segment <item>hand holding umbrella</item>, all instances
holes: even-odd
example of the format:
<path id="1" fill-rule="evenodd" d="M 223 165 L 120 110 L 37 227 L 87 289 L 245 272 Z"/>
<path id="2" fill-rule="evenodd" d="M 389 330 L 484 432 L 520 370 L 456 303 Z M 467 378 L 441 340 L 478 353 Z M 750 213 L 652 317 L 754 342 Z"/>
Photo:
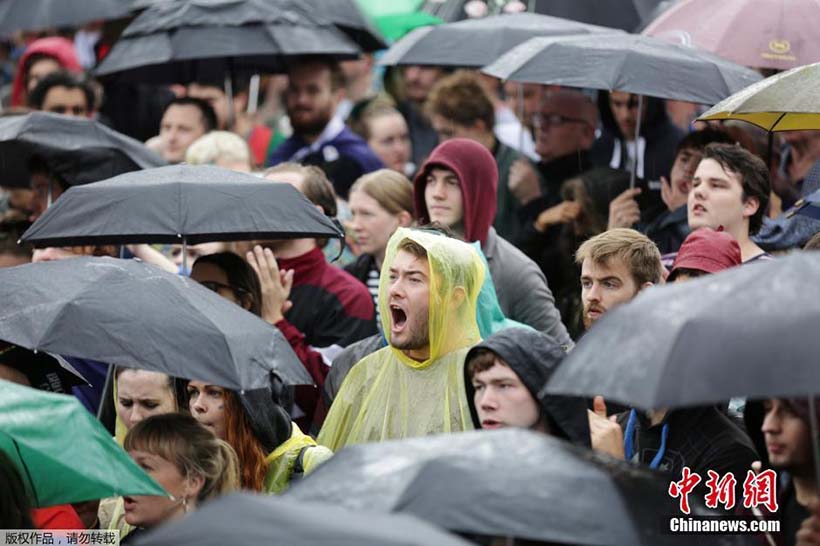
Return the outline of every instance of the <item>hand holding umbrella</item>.
<path id="1" fill-rule="evenodd" d="M 254 270 L 259 278 L 262 296 L 261 307 L 261 317 L 270 324 L 274 325 L 283 319 L 286 312 L 293 306 L 292 302 L 288 299 L 293 285 L 294 271 L 290 270 L 280 271 L 272 251 L 266 247 L 263 251 L 262 246 L 256 245 L 253 250 L 248 252 L 246 257 L 249 264 Z"/>

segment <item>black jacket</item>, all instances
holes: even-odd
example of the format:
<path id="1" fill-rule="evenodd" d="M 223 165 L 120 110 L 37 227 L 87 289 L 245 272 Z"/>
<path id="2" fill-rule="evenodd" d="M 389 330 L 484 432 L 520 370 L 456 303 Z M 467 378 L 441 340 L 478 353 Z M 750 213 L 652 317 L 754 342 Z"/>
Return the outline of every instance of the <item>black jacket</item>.
<path id="1" fill-rule="evenodd" d="M 538 400 L 547 418 L 552 434 L 583 446 L 590 447 L 590 433 L 585 400 L 576 397 L 546 396 L 539 400 L 538 394 L 565 356 L 563 348 L 549 336 L 531 329 L 519 328 L 507 328 L 497 332 L 472 348 L 466 356 L 465 363 L 469 362 L 476 352 L 483 349 L 492 351 L 515 372 L 530 392 L 534 399 Z M 480 429 L 480 423 L 474 402 L 474 389 L 465 364 L 465 383 L 467 399 L 474 425 Z"/>

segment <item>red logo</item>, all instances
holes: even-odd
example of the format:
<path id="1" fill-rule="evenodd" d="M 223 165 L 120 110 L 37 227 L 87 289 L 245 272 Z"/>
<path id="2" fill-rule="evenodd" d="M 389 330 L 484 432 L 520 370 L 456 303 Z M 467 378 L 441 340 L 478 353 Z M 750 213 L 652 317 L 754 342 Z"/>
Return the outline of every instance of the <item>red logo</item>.
<path id="1" fill-rule="evenodd" d="M 772 512 L 778 511 L 776 487 L 777 483 L 776 472 L 770 469 L 757 474 L 749 470 L 743 483 L 743 507 L 749 509 L 757 508 L 762 505 Z M 705 504 L 708 508 L 715 509 L 721 507 L 727 510 L 733 509 L 736 503 L 735 494 L 737 481 L 733 473 L 729 472 L 722 476 L 713 470 L 707 470 L 708 478 L 705 483 L 708 490 L 705 496 Z M 689 496 L 702 480 L 702 476 L 685 466 L 682 470 L 682 480 L 670 482 L 668 492 L 671 497 L 679 499 L 681 513 L 690 514 Z"/>
<path id="2" fill-rule="evenodd" d="M 682 474 L 682 479 L 678 482 L 672 481 L 669 486 L 669 495 L 673 498 L 680 498 L 680 509 L 685 515 L 690 513 L 688 497 L 692 491 L 701 481 L 701 477 L 696 473 L 692 473 L 689 467 L 683 467 Z"/>

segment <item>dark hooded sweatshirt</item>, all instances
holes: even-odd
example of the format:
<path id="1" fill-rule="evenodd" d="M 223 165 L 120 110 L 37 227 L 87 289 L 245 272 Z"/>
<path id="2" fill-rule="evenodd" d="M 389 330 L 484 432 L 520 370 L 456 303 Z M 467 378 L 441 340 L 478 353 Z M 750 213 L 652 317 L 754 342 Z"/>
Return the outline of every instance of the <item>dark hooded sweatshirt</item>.
<path id="1" fill-rule="evenodd" d="M 464 239 L 469 242 L 479 241 L 489 266 L 489 271 L 496 290 L 500 306 L 505 316 L 528 325 L 553 337 L 561 344 L 572 345 L 571 340 L 564 326 L 545 278 L 538 266 L 518 249 L 497 234 L 492 226 L 496 211 L 498 175 L 495 159 L 485 147 L 473 140 L 459 138 L 446 141 L 435 148 L 414 179 L 414 198 L 416 214 L 419 224 L 429 223 L 429 215 L 425 199 L 425 189 L 427 176 L 433 168 L 443 168 L 452 171 L 459 181 L 463 199 L 463 217 Z"/>
<path id="2" fill-rule="evenodd" d="M 469 351 L 465 360 L 466 364 L 482 350 L 488 350 L 494 353 L 514 371 L 533 397 L 540 405 L 546 416 L 551 435 L 568 440 L 574 444 L 590 447 L 590 434 L 587 413 L 586 401 L 580 398 L 548 395 L 539 400 L 538 394 L 564 358 L 565 352 L 555 340 L 539 332 L 522 328 L 507 328 L 492 335 Z M 465 365 L 465 380 L 466 394 L 475 428 L 481 427 L 474 401 L 474 389 L 467 365 Z"/>

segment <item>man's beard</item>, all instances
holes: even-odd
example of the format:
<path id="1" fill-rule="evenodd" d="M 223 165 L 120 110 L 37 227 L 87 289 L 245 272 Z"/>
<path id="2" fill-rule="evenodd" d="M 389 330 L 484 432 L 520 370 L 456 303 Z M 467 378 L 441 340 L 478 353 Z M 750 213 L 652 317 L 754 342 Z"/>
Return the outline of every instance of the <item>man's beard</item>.
<path id="1" fill-rule="evenodd" d="M 322 133 L 332 117 L 331 112 L 326 110 L 318 113 L 310 118 L 310 119 L 303 122 L 298 121 L 293 117 L 290 118 L 291 125 L 295 134 L 310 137 L 317 137 Z"/>
<path id="2" fill-rule="evenodd" d="M 410 331 L 410 336 L 406 341 L 397 343 L 391 339 L 391 344 L 394 348 L 405 351 L 422 349 L 430 345 L 429 332 L 429 319 L 427 313 L 424 313 L 424 317 L 420 322 L 417 328 L 412 328 Z"/>
<path id="3" fill-rule="evenodd" d="M 584 306 L 582 313 L 582 319 L 585 330 L 589 330 L 594 323 L 602 317 L 606 310 L 598 306 L 589 306 L 591 307 Z M 588 314 L 589 309 L 594 309 L 601 312 L 601 316 L 596 319 L 592 319 Z"/>

